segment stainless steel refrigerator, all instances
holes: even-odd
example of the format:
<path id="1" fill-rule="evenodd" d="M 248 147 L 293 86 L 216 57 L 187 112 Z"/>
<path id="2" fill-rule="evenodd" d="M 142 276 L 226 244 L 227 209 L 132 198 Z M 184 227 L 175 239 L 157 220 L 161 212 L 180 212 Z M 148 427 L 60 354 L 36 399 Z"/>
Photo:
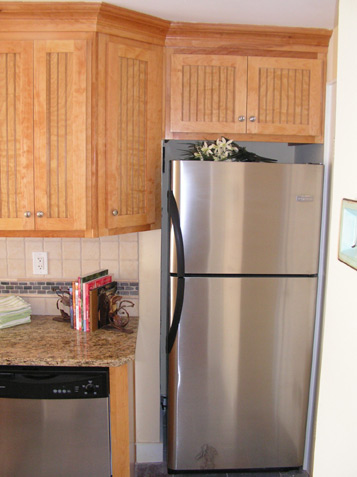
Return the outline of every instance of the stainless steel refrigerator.
<path id="1" fill-rule="evenodd" d="M 167 277 L 167 303 L 163 307 L 168 316 L 169 328 L 167 340 L 168 374 L 168 392 L 167 451 L 168 467 L 170 472 L 249 469 L 292 469 L 301 467 L 303 462 L 316 300 L 323 171 L 322 165 L 213 162 L 174 160 L 166 163 L 168 176 L 167 207 L 170 241 Z"/>

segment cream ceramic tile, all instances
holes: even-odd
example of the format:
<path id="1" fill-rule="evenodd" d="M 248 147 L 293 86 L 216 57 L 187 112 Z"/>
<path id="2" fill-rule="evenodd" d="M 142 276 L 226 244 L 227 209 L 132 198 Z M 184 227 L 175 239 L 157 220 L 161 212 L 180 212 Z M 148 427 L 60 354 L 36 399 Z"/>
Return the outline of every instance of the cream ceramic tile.
<path id="1" fill-rule="evenodd" d="M 120 242 L 127 242 L 138 241 L 138 233 L 128 233 L 130 234 L 126 234 L 120 235 Z"/>
<path id="2" fill-rule="evenodd" d="M 120 262 L 120 279 L 125 279 L 138 280 L 139 275 L 138 272 L 138 262 L 136 261 L 122 260 Z"/>
<path id="3" fill-rule="evenodd" d="M 121 240 L 120 245 L 120 260 L 138 260 L 138 243 L 134 241 L 122 242 Z"/>
<path id="4" fill-rule="evenodd" d="M 43 244 L 43 239 L 35 238 L 25 238 L 25 249 L 26 259 L 33 261 L 32 260 L 32 252 L 40 252 L 44 251 Z"/>
<path id="5" fill-rule="evenodd" d="M 81 243 L 80 239 L 62 239 L 62 258 L 65 260 L 71 260 L 80 259 L 81 253 Z"/>
<path id="6" fill-rule="evenodd" d="M 48 274 L 44 276 L 46 276 L 49 278 L 57 279 L 61 279 L 63 277 L 62 268 L 62 260 L 55 260 L 49 259 L 48 264 Z"/>
<path id="7" fill-rule="evenodd" d="M 99 238 L 100 242 L 100 243 L 109 242 L 119 242 L 119 236 L 117 235 L 110 235 L 112 236 L 107 236 L 101 237 Z"/>
<path id="8" fill-rule="evenodd" d="M 57 316 L 61 315 L 60 314 L 60 313 L 56 306 L 58 297 L 57 296 L 55 297 L 51 297 L 45 298 L 45 314 Z"/>
<path id="9" fill-rule="evenodd" d="M 25 239 L 23 238 L 8 238 L 7 241 L 7 255 L 8 259 L 25 259 Z"/>
<path id="10" fill-rule="evenodd" d="M 100 264 L 100 268 L 108 268 L 109 270 L 109 274 L 112 274 L 113 276 L 113 280 L 117 280 L 119 277 L 119 262 L 114 260 L 101 260 Z"/>
<path id="11" fill-rule="evenodd" d="M 36 277 L 39 275 L 34 275 L 33 272 L 33 264 L 32 255 L 31 253 L 30 258 L 26 258 L 25 263 L 25 277 L 27 278 L 31 278 Z"/>
<path id="12" fill-rule="evenodd" d="M 0 238 L 0 259 L 6 259 L 7 255 L 7 243 L 6 238 Z"/>
<path id="13" fill-rule="evenodd" d="M 22 298 L 31 305 L 32 314 L 40 315 L 44 315 L 46 314 L 45 301 L 46 299 L 42 297 L 36 297 L 25 295 L 23 295 Z"/>
<path id="14" fill-rule="evenodd" d="M 19 279 L 25 277 L 26 272 L 25 261 L 26 260 L 20 259 L 16 259 L 10 258 L 12 259 L 8 259 L 8 277 L 10 278 L 14 278 Z"/>
<path id="15" fill-rule="evenodd" d="M 44 251 L 48 252 L 48 260 L 50 261 L 54 259 L 61 260 L 62 258 L 62 244 L 61 239 L 45 239 L 44 242 Z"/>
<path id="16" fill-rule="evenodd" d="M 100 244 L 99 239 L 82 239 L 81 241 L 82 253 L 82 260 L 99 260 L 100 256 Z"/>
<path id="17" fill-rule="evenodd" d="M 8 274 L 7 259 L 1 258 L 0 261 L 0 277 L 7 278 Z"/>
<path id="18" fill-rule="evenodd" d="M 118 260 L 119 256 L 119 245 L 118 241 L 114 241 L 112 242 L 101 242 L 100 247 L 100 252 L 101 260 Z"/>
<path id="19" fill-rule="evenodd" d="M 91 273 L 96 271 L 100 269 L 100 264 L 99 260 L 83 260 L 81 264 L 81 274 L 83 275 Z"/>
<path id="20" fill-rule="evenodd" d="M 76 280 L 81 274 L 81 264 L 80 260 L 64 260 L 62 264 L 63 276 L 64 279 L 69 280 Z"/>

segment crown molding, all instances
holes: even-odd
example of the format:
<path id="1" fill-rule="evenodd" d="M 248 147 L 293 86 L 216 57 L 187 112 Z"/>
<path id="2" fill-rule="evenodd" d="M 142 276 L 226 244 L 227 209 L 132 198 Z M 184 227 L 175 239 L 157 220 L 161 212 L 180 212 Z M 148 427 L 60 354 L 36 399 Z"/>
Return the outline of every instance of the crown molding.
<path id="1" fill-rule="evenodd" d="M 65 32 L 73 31 L 82 32 L 98 32 L 118 35 L 160 44 L 164 43 L 170 22 L 148 15 L 112 5 L 104 2 L 99 3 L 85 2 L 0 2 L 0 32 L 18 32 L 23 31 L 46 32 L 50 31 Z"/>
<path id="2" fill-rule="evenodd" d="M 281 49 L 306 49 L 308 50 L 315 49 L 319 51 L 327 51 L 328 46 L 332 31 L 324 29 L 310 28 L 281 27 L 267 26 L 225 24 L 194 23 L 172 22 L 166 37 L 166 46 L 175 47 L 187 47 L 191 46 L 212 47 L 225 46 L 234 44 L 240 48 Z"/>

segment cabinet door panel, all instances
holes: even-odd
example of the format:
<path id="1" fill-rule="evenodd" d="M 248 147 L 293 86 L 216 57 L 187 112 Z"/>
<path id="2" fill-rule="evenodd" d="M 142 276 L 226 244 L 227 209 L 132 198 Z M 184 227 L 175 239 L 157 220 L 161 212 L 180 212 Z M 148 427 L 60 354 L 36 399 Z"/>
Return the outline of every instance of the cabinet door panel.
<path id="1" fill-rule="evenodd" d="M 106 129 L 106 168 L 105 172 L 106 188 L 106 201 L 107 227 L 111 229 L 149 224 L 155 221 L 154 198 L 154 158 L 152 152 L 152 146 L 148 140 L 148 131 L 151 121 L 156 121 L 157 113 L 155 109 L 157 94 L 155 75 L 155 51 L 109 42 L 108 47 L 107 94 L 106 102 L 107 106 Z"/>
<path id="2" fill-rule="evenodd" d="M 244 121 L 239 121 L 238 117 L 246 115 L 247 61 L 247 57 L 238 57 L 223 55 L 187 55 L 173 54 L 171 58 L 171 131 L 176 132 L 239 133 L 244 133 L 246 126 Z"/>
<path id="3" fill-rule="evenodd" d="M 81 39 L 71 41 L 35 41 L 35 113 L 34 117 L 35 143 L 35 202 L 36 214 L 43 212 L 43 217 L 36 217 L 36 230 L 84 230 L 86 225 L 86 100 L 86 42 Z"/>
<path id="4" fill-rule="evenodd" d="M 0 230 L 31 230 L 34 224 L 33 185 L 33 131 L 32 127 L 33 109 L 33 42 L 12 41 L 14 42 L 1 42 L 0 47 Z M 24 216 L 27 211 L 30 217 Z"/>
<path id="5" fill-rule="evenodd" d="M 322 134 L 322 116 L 321 112 L 322 92 L 322 78 L 323 68 L 321 60 L 249 57 L 248 62 L 248 82 L 247 133 L 256 134 L 274 134 L 307 135 L 317 136 Z M 250 121 L 249 117 L 255 117 L 255 121 Z"/>

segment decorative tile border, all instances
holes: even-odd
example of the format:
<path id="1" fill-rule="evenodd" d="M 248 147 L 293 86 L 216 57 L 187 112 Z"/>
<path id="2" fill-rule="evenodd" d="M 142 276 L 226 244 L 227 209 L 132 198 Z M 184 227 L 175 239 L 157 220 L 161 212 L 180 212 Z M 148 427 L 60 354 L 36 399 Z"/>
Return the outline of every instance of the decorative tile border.
<path id="1" fill-rule="evenodd" d="M 0 282 L 0 295 L 5 294 L 15 294 L 22 295 L 26 294 L 39 295 L 55 295 L 55 289 L 59 287 L 68 287 L 72 286 L 72 281 L 25 281 L 21 280 L 21 281 L 4 280 Z M 139 283 L 134 281 L 121 281 L 117 280 L 118 286 L 118 290 L 122 296 L 139 296 Z"/>

